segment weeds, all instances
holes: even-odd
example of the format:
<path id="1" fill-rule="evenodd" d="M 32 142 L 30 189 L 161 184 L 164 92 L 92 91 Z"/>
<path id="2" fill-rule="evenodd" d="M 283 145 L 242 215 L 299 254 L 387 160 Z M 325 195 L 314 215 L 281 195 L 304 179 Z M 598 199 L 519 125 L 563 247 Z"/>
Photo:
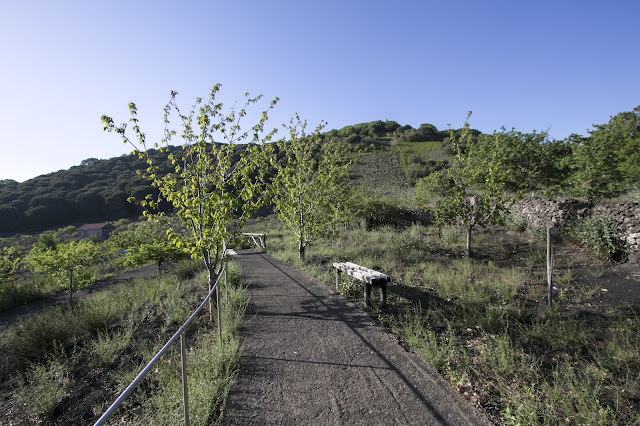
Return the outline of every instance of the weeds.
<path id="1" fill-rule="evenodd" d="M 128 327 L 123 330 L 116 330 L 112 332 L 106 330 L 98 332 L 97 339 L 90 343 L 93 365 L 101 367 L 110 367 L 130 344 L 133 336 L 133 327 Z"/>
<path id="2" fill-rule="evenodd" d="M 172 275 L 124 283 L 78 303 L 73 310 L 53 309 L 30 317 L 0 334 L 0 353 L 4 360 L 0 374 L 3 392 L 13 395 L 0 402 L 0 411 L 12 413 L 11 422 L 22 423 L 35 420 L 69 424 L 85 422 L 93 416 L 95 420 L 134 378 L 176 329 L 175 322 L 182 322 L 196 307 L 204 294 L 206 279 L 201 272 L 191 280 L 181 281 Z M 189 366 L 189 386 L 192 420 L 200 424 L 215 423 L 221 414 L 231 380 L 235 375 L 239 346 L 236 333 L 247 302 L 246 293 L 240 285 L 240 274 L 237 266 L 230 266 L 228 298 L 223 297 L 223 343 L 218 340 L 216 329 L 208 320 L 208 315 L 199 316 L 187 330 Z M 139 385 L 122 408 L 128 423 L 137 424 L 161 423 L 172 425 L 182 412 L 179 356 L 175 347 L 159 362 L 157 371 Z M 79 389 L 84 398 L 69 405 L 64 401 L 72 395 L 78 395 Z M 63 413 L 58 408 L 63 401 L 66 405 Z M 87 394 L 90 385 L 97 387 Z"/>
<path id="3" fill-rule="evenodd" d="M 16 379 L 17 385 L 14 392 L 15 397 L 29 415 L 38 420 L 45 420 L 50 419 L 58 406 L 66 395 L 70 384 L 69 373 L 70 369 L 70 365 L 68 361 L 64 359 L 59 349 L 53 353 L 47 362 L 40 364 L 30 364 L 27 370 L 24 374 L 19 374 Z"/>
<path id="4" fill-rule="evenodd" d="M 570 231 L 570 235 L 576 239 L 581 245 L 589 249 L 592 255 L 597 258 L 608 260 L 614 260 L 619 259 L 622 253 L 622 244 L 617 236 L 616 225 L 608 218 L 601 216 L 592 216 L 583 219 L 574 225 Z"/>
<path id="5" fill-rule="evenodd" d="M 324 261 L 302 264 L 295 259 L 295 249 L 288 244 L 289 237 L 280 231 L 270 232 L 270 254 L 333 286 L 336 282 L 330 263 L 337 261 L 351 261 L 391 275 L 396 285 L 390 287 L 389 307 L 385 310 L 372 307 L 382 323 L 390 328 L 428 363 L 439 371 L 457 390 L 483 407 L 493 422 L 507 424 L 640 424 L 637 403 L 640 398 L 640 319 L 623 311 L 613 311 L 606 315 L 575 312 L 576 307 L 589 301 L 593 294 L 575 285 L 572 269 L 565 259 L 556 259 L 562 273 L 555 275 L 555 281 L 564 291 L 552 309 L 545 306 L 546 250 L 539 242 L 519 236 L 508 236 L 495 231 L 476 237 L 478 252 L 497 253 L 501 261 L 462 258 L 464 235 L 458 228 L 445 227 L 439 230 L 415 226 L 407 229 L 380 228 L 375 230 L 353 229 L 343 233 L 340 240 L 311 247 L 308 253 Z M 361 285 L 342 277 L 337 290 L 346 296 L 362 299 Z"/>

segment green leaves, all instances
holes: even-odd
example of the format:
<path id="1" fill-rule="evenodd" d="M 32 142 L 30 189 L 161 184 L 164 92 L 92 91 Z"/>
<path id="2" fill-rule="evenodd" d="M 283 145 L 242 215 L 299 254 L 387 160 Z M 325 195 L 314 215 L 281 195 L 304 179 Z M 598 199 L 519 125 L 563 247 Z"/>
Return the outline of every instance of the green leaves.
<path id="1" fill-rule="evenodd" d="M 179 135 L 182 140 L 182 155 L 169 156 L 174 173 L 162 173 L 149 154 L 144 135 L 138 126 L 136 104 L 130 104 L 132 129 L 137 139 L 137 144 L 127 137 L 125 124 L 115 126 L 112 119 L 103 116 L 106 130 L 120 134 L 124 141 L 131 144 L 145 156 L 149 165 L 145 176 L 158 191 L 162 197 L 155 200 L 144 200 L 140 203 L 149 210 L 148 214 L 149 220 L 157 220 L 159 215 L 155 212 L 163 201 L 170 204 L 184 227 L 185 233 L 170 229 L 167 235 L 175 246 L 181 248 L 192 256 L 201 255 L 212 278 L 220 272 L 226 247 L 239 233 L 241 228 L 252 213 L 266 201 L 266 191 L 264 179 L 265 168 L 271 161 L 273 147 L 264 143 L 271 140 L 276 131 L 264 132 L 269 111 L 277 104 L 278 98 L 271 101 L 268 108 L 262 112 L 257 122 L 244 132 L 240 120 L 246 118 L 248 109 L 260 101 L 261 96 L 252 98 L 246 93 L 244 105 L 240 110 L 233 109 L 223 114 L 223 104 L 215 101 L 221 85 L 216 83 L 212 88 L 207 102 L 198 97 L 188 114 L 181 113 L 176 101 L 177 92 L 171 92 L 170 100 L 163 110 L 165 129 L 160 145 L 167 147 L 174 136 Z M 173 113 L 177 116 L 181 129 L 177 131 L 170 126 Z"/>
<path id="2" fill-rule="evenodd" d="M 284 156 L 282 162 L 275 164 L 277 172 L 274 182 L 274 201 L 279 218 L 296 237 L 298 244 L 300 258 L 304 259 L 304 250 L 308 244 L 326 235 L 334 227 L 349 219 L 345 207 L 350 188 L 347 176 L 347 164 L 344 160 L 344 152 L 336 142 L 323 142 L 320 133 L 325 126 L 324 122 L 320 123 L 311 135 L 306 134 L 307 123 L 296 115 L 287 128 L 289 132 L 289 140 L 280 140 L 279 147 Z"/>
<path id="3" fill-rule="evenodd" d="M 0 280 L 5 280 L 9 279 L 13 276 L 17 269 L 21 261 L 19 254 L 15 247 L 0 247 Z"/>
<path id="4" fill-rule="evenodd" d="M 507 198 L 502 195 L 503 182 L 501 175 L 503 168 L 498 155 L 500 147 L 501 133 L 495 132 L 484 156 L 476 159 L 477 140 L 473 136 L 470 130 L 468 122 L 470 111 L 459 134 L 449 129 L 452 152 L 454 156 L 451 167 L 445 171 L 433 173 L 427 178 L 420 181 L 416 188 L 416 199 L 424 206 L 430 205 L 430 197 L 436 198 L 432 211 L 438 223 L 457 223 L 464 226 L 467 230 L 467 255 L 470 255 L 470 246 L 471 230 L 476 226 L 484 227 L 498 217 L 505 208 Z"/>
<path id="5" fill-rule="evenodd" d="M 592 131 L 589 137 L 572 136 L 575 147 L 574 173 L 571 178 L 574 188 L 574 192 L 578 195 L 585 195 L 593 199 L 599 199 L 616 195 L 640 183 L 640 105 L 631 112 L 624 112 L 612 117 L 607 124 L 596 125 L 596 130 Z"/>

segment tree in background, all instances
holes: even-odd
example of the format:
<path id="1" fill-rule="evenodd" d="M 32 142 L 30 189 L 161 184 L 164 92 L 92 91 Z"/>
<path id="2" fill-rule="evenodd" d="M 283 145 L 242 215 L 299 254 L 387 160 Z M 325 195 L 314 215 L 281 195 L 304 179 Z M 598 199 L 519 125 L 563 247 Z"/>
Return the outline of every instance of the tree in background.
<path id="1" fill-rule="evenodd" d="M 566 180 L 569 175 L 572 150 L 570 145 L 564 141 L 551 141 L 547 139 L 547 133 L 534 131 L 530 133 L 519 132 L 514 129 L 507 131 L 503 128 L 499 135 L 500 142 L 496 147 L 495 140 L 496 134 L 491 135 L 487 134 L 480 135 L 475 150 L 473 161 L 481 164 L 493 161 L 494 157 L 502 165 L 500 178 L 505 190 L 516 192 L 533 191 L 542 190 L 546 192 L 557 190 L 566 185 Z"/>
<path id="2" fill-rule="evenodd" d="M 451 167 L 445 170 L 433 173 L 422 181 L 417 187 L 416 200 L 420 201 L 423 205 L 427 204 L 434 195 L 439 195 L 432 208 L 436 221 L 440 223 L 460 223 L 466 230 L 466 255 L 471 256 L 471 241 L 473 229 L 477 226 L 483 227 L 496 219 L 505 208 L 506 199 L 501 192 L 503 186 L 502 179 L 502 166 L 497 157 L 501 134 L 493 133 L 493 155 L 484 157 L 481 161 L 475 161 L 474 155 L 477 147 L 477 142 L 467 123 L 472 112 L 469 112 L 463 128 L 456 132 L 449 130 L 451 146 L 454 156 Z"/>
<path id="3" fill-rule="evenodd" d="M 305 133 L 307 124 L 296 115 L 288 127 L 290 140 L 280 142 L 280 148 L 284 155 L 283 164 L 276 164 L 277 172 L 273 182 L 275 194 L 274 198 L 275 208 L 279 218 L 295 236 L 298 244 L 299 259 L 304 260 L 306 247 L 311 243 L 325 236 L 338 225 L 347 221 L 349 217 L 343 208 L 347 203 L 349 188 L 347 169 L 348 164 L 344 161 L 343 153 L 338 144 L 331 141 L 322 143 L 320 132 L 325 124 L 321 123 L 310 136 Z"/>
<path id="4" fill-rule="evenodd" d="M 90 239 L 85 239 L 78 241 L 71 241 L 67 243 L 63 243 L 51 238 L 51 233 L 45 233 L 38 242 L 24 258 L 24 263 L 27 269 L 33 272 L 43 272 L 54 269 L 58 269 L 51 272 L 51 275 L 62 289 L 68 289 L 69 279 L 66 267 L 74 266 L 74 285 L 86 285 L 94 281 L 96 277 L 88 271 L 86 264 L 102 256 L 101 247 Z"/>
<path id="5" fill-rule="evenodd" d="M 592 199 L 599 199 L 616 195 L 640 183 L 640 105 L 631 112 L 624 112 L 612 117 L 607 124 L 595 125 L 596 130 L 590 132 L 590 137 L 582 137 L 574 134 L 570 138 L 575 147 L 574 170 L 571 180 L 574 186 L 573 192 L 579 195 L 584 195 Z"/>
<path id="6" fill-rule="evenodd" d="M 171 227 L 170 223 L 152 222 L 149 221 L 129 226 L 128 229 L 118 233 L 114 233 L 109 237 L 108 244 L 115 251 L 126 251 L 125 256 L 126 264 L 137 266 L 153 262 L 157 264 L 159 274 L 162 268 L 162 264 L 171 260 L 178 260 L 183 258 L 187 255 L 182 249 L 177 247 L 169 241 L 166 231 Z"/>
<path id="7" fill-rule="evenodd" d="M 131 144 L 140 157 L 146 160 L 148 166 L 144 175 L 158 189 L 162 198 L 146 197 L 141 203 L 145 208 L 145 215 L 151 220 L 156 220 L 163 215 L 157 212 L 162 199 L 170 204 L 187 232 L 181 233 L 172 228 L 167 231 L 172 243 L 194 257 L 202 257 L 209 274 L 209 289 L 214 284 L 223 267 L 223 262 L 229 243 L 236 238 L 242 226 L 253 212 L 264 203 L 267 195 L 265 190 L 264 173 L 272 154 L 272 146 L 264 144 L 271 140 L 276 130 L 265 132 L 268 113 L 275 105 L 278 99 L 274 99 L 247 132 L 242 130 L 241 121 L 247 117 L 249 107 L 259 102 L 261 96 L 252 98 L 246 93 L 244 106 L 238 111 L 232 109 L 227 113 L 223 112 L 223 104 L 215 100 L 220 88 L 220 84 L 213 86 L 206 104 L 199 97 L 188 114 L 183 115 L 176 102 L 177 92 L 171 92 L 171 98 L 164 110 L 165 129 L 163 138 L 155 147 L 160 146 L 160 151 L 168 151 L 170 140 L 178 133 L 170 128 L 170 115 L 175 111 L 181 124 L 180 136 L 184 142 L 182 154 L 169 153 L 169 158 L 175 170 L 164 173 L 154 159 L 139 126 L 135 104 L 129 103 L 132 128 L 135 138 L 135 142 L 127 136 L 127 123 L 116 126 L 112 118 L 102 115 L 105 131 L 118 133 L 125 143 Z"/>
<path id="8" fill-rule="evenodd" d="M 12 278 L 14 274 L 19 266 L 21 261 L 18 251 L 13 247 L 0 247 L 0 280 L 6 280 Z"/>

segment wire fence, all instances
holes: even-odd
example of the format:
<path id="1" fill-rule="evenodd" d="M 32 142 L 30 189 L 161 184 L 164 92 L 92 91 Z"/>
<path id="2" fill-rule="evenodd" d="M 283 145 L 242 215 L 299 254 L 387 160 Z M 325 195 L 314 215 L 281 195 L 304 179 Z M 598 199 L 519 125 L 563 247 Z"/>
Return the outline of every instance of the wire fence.
<path id="1" fill-rule="evenodd" d="M 121 252 L 121 253 L 111 255 L 80 262 L 75 263 L 62 266 L 41 271 L 34 272 L 26 274 L 17 275 L 7 279 L 3 280 L 2 279 L 2 283 L 7 283 L 28 278 L 32 278 L 36 276 L 46 274 L 51 272 L 73 268 L 79 266 L 84 266 L 96 264 L 101 261 L 113 259 L 125 254 Z"/>
<path id="2" fill-rule="evenodd" d="M 189 426 L 189 406 L 187 380 L 186 349 L 186 338 L 184 333 L 189 325 L 211 299 L 214 293 L 216 297 L 216 302 L 218 335 L 220 343 L 222 343 L 222 333 L 219 284 L 222 277 L 224 276 L 225 282 L 225 291 L 228 291 L 228 276 L 227 269 L 228 263 L 225 264 L 215 283 L 205 298 L 199 306 L 153 358 L 104 413 L 93 426 L 98 426 L 103 424 L 112 416 L 119 406 L 139 383 L 176 340 L 180 339 L 180 348 L 182 372 L 183 401 L 184 413 L 184 425 Z"/>
<path id="3" fill-rule="evenodd" d="M 0 311 L 4 311 L 20 305 L 40 299 L 62 291 L 69 291 L 69 304 L 73 303 L 73 294 L 77 289 L 78 285 L 89 284 L 96 280 L 94 272 L 87 268 L 111 261 L 116 258 L 120 257 L 123 253 L 118 253 L 48 269 L 14 276 L 8 279 L 0 280 Z M 66 270 L 68 275 L 60 274 Z"/>

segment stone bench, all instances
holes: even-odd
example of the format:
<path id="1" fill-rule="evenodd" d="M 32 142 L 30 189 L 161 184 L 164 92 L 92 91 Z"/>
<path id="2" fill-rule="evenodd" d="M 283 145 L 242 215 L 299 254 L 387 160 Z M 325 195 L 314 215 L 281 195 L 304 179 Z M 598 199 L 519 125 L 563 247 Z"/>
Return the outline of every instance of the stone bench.
<path id="1" fill-rule="evenodd" d="M 336 268 L 336 288 L 338 287 L 339 281 L 339 273 L 342 272 L 363 282 L 364 282 L 364 303 L 365 307 L 369 306 L 372 285 L 380 287 L 380 298 L 382 306 L 386 306 L 387 296 L 387 283 L 391 281 L 391 277 L 387 275 L 365 267 L 349 262 L 344 262 L 342 263 L 333 263 L 333 267 Z"/>

